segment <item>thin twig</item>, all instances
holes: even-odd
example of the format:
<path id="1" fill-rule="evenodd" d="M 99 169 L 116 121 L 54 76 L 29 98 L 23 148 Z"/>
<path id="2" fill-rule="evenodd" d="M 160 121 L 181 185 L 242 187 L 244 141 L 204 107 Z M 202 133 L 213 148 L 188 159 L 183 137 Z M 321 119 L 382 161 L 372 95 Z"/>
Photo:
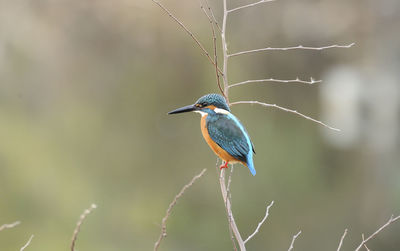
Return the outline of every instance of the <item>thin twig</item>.
<path id="1" fill-rule="evenodd" d="M 213 11 L 208 2 L 208 0 L 205 0 L 206 5 L 208 9 L 215 24 L 215 25 L 221 34 L 221 32 L 222 32 L 220 27 L 216 19 Z"/>
<path id="2" fill-rule="evenodd" d="M 195 41 L 198 46 L 204 53 L 210 62 L 215 66 L 215 62 L 214 61 L 211 57 L 209 53 L 197 38 L 187 27 L 164 6 L 158 1 L 154 0 L 152 0 L 153 2 L 159 6 L 162 10 L 168 14 L 168 16 L 172 18 L 178 25 L 182 27 L 191 38 Z M 219 68 L 218 70 L 222 75 L 222 72 Z"/>
<path id="3" fill-rule="evenodd" d="M 298 78 L 291 80 L 283 80 L 279 79 L 269 78 L 270 79 L 266 79 L 248 80 L 236 83 L 229 85 L 229 88 L 236 86 L 243 85 L 251 83 L 269 82 L 288 83 L 300 83 L 307 84 L 311 85 L 316 83 L 320 83 L 323 81 L 321 80 L 315 80 L 312 78 L 310 78 L 310 81 L 305 80 L 301 80 Z"/>
<path id="4" fill-rule="evenodd" d="M 74 230 L 72 238 L 71 247 L 71 251 L 75 251 L 75 244 L 77 239 L 78 233 L 79 235 L 80 228 L 85 219 L 93 210 L 97 208 L 97 205 L 95 204 L 91 204 L 91 206 L 82 213 L 78 221 L 75 229 Z"/>
<path id="5" fill-rule="evenodd" d="M 393 214 L 388 221 L 382 226 L 372 234 L 360 243 L 360 245 L 354 250 L 356 251 L 360 250 L 363 246 L 366 243 L 371 239 L 373 238 L 384 229 L 392 223 L 400 219 L 400 215 L 394 218 L 393 219 Z"/>
<path id="6" fill-rule="evenodd" d="M 340 129 L 335 128 L 328 125 L 318 120 L 312 118 L 308 116 L 298 112 L 295 110 L 293 110 L 279 106 L 275 104 L 270 104 L 257 101 L 239 101 L 231 103 L 231 105 L 242 104 L 256 104 L 261 105 L 267 107 L 272 107 L 288 112 L 293 113 L 306 119 L 312 121 L 330 129 L 336 131 L 340 131 Z"/>
<path id="7" fill-rule="evenodd" d="M 345 230 L 340 240 L 339 245 L 337 249 L 337 251 L 340 251 L 341 247 L 342 247 L 345 236 L 347 235 L 348 229 L 345 229 Z"/>
<path id="8" fill-rule="evenodd" d="M 211 14 L 209 15 L 206 10 L 201 3 L 200 0 L 199 0 L 200 4 L 200 7 L 208 19 L 210 23 L 211 27 L 213 43 L 213 49 L 214 55 L 215 69 L 216 75 L 217 85 L 223 96 L 224 94 L 224 92 L 221 86 L 220 81 L 218 69 L 218 65 L 217 52 L 216 38 L 214 26 L 214 23 L 212 19 Z M 211 11 L 211 7 L 208 6 L 209 11 Z"/>
<path id="9" fill-rule="evenodd" d="M 161 232 L 159 237 L 154 246 L 154 251 L 158 249 L 161 242 L 163 238 L 167 237 L 166 227 L 166 223 L 168 219 L 171 214 L 173 208 L 176 204 L 180 197 L 184 194 L 187 189 L 193 185 L 196 181 L 197 180 L 202 177 L 206 170 L 207 169 L 203 169 L 198 175 L 194 176 L 190 182 L 185 185 L 184 186 L 179 193 L 178 193 L 170 204 L 166 212 L 166 214 L 162 220 L 161 225 Z"/>
<path id="10" fill-rule="evenodd" d="M 350 43 L 352 44 L 344 45 L 332 45 L 320 47 L 313 47 L 298 45 L 300 46 L 286 47 L 279 48 L 269 47 L 263 48 L 250 50 L 238 52 L 237 53 L 229 54 L 228 57 L 232 57 L 241 55 L 259 52 L 268 51 L 283 51 L 300 49 L 303 50 L 323 50 L 333 48 L 349 48 L 356 44 L 354 43 Z"/>
<path id="11" fill-rule="evenodd" d="M 367 251 L 371 251 L 370 250 L 367 246 L 366 243 L 364 243 L 364 247 L 365 247 Z M 362 234 L 362 240 L 365 241 L 364 234 Z"/>
<path id="12" fill-rule="evenodd" d="M 291 251 L 294 247 L 294 243 L 297 238 L 301 233 L 301 229 L 297 234 L 293 236 L 290 246 L 288 250 L 289 251 Z"/>
<path id="13" fill-rule="evenodd" d="M 269 215 L 269 211 L 270 207 L 274 204 L 274 201 L 273 201 L 267 206 L 265 215 L 263 219 L 259 222 L 257 227 L 253 233 L 243 242 L 246 243 L 250 240 L 258 233 L 260 228 L 264 223 L 268 217 Z"/>
<path id="14" fill-rule="evenodd" d="M 0 226 L 0 231 L 3 231 L 1 230 L 12 228 L 20 224 L 21 222 L 19 221 L 14 222 L 9 224 L 4 224 Z"/>
<path id="15" fill-rule="evenodd" d="M 276 1 L 274 0 L 262 0 L 254 3 L 253 3 L 242 6 L 228 10 L 228 14 L 229 13 L 239 10 L 246 8 L 255 6 L 259 4 L 270 2 Z"/>
<path id="16" fill-rule="evenodd" d="M 29 246 L 34 236 L 35 235 L 31 235 L 26 244 L 22 247 L 21 247 L 20 251 L 22 251 L 27 247 Z"/>

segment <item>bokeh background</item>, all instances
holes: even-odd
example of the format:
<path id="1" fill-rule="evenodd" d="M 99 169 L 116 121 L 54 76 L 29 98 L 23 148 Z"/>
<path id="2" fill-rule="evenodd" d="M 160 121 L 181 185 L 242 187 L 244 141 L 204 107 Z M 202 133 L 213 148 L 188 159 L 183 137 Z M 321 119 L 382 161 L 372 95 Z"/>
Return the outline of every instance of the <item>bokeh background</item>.
<path id="1" fill-rule="evenodd" d="M 161 9 L 149 0 L 80 1 L 62 0 L 1 0 L 0 5 L 0 224 L 21 220 L 20 226 L 0 232 L 0 250 L 18 250 L 33 233 L 35 237 L 27 250 L 68 250 L 73 230 L 80 214 L 93 202 L 99 206 L 84 222 L 77 243 L 78 250 L 151 250 L 160 232 L 160 222 L 170 201 L 183 185 L 204 168 L 208 170 L 203 178 L 190 188 L 174 209 L 167 226 L 168 236 L 162 243 L 160 250 L 233 250 L 215 168 L 216 158 L 202 139 L 198 114 L 167 116 L 169 110 L 192 103 L 203 94 L 217 91 L 214 69 L 194 43 Z M 274 109 L 248 105 L 233 106 L 233 111 L 247 127 L 256 147 L 255 165 L 258 173 L 253 178 L 247 169 L 237 166 L 233 174 L 232 193 L 234 215 L 243 236 L 249 236 L 264 215 L 266 205 L 275 200 L 269 218 L 258 234 L 247 246 L 249 250 L 287 250 L 293 235 L 302 229 L 302 234 L 295 243 L 295 250 L 335 250 L 345 228 L 350 229 L 342 250 L 352 250 L 361 240 L 361 233 L 371 234 L 393 214 L 400 214 L 400 83 L 400 2 L 396 0 L 373 1 L 369 0 L 282 0 L 237 12 L 229 16 L 227 36 L 230 52 L 271 46 L 276 47 L 303 45 L 316 46 L 356 43 L 353 48 L 318 51 L 294 51 L 261 53 L 232 58 L 229 67 L 230 83 L 256 78 L 307 79 L 323 79 L 322 83 L 313 85 L 266 83 L 235 87 L 230 90 L 230 101 L 257 100 L 292 108 L 342 129 L 339 134 L 295 115 Z M 210 51 L 212 47 L 210 26 L 197 1 L 164 0 L 164 4 L 193 31 Z M 390 226 L 368 245 L 371 250 L 399 250 L 400 222 Z M 221 20 L 222 0 L 209 0 L 217 19 Z M 228 1 L 231 8 L 252 2 L 246 0 Z"/>

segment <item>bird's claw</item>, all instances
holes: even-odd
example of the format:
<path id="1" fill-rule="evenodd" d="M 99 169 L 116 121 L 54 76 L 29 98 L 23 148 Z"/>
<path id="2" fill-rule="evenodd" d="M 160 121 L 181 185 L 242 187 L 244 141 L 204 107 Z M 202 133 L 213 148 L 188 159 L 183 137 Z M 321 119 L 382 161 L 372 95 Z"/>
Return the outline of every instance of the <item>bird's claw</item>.
<path id="1" fill-rule="evenodd" d="M 226 163 L 220 166 L 220 170 L 222 170 L 224 168 L 228 168 L 228 162 L 224 162 Z"/>

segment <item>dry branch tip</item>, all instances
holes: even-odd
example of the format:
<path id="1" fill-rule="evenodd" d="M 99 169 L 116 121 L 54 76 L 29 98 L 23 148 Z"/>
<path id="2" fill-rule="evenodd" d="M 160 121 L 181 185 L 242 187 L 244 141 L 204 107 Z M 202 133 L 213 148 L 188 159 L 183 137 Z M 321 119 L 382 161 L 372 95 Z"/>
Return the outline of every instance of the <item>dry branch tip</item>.
<path id="1" fill-rule="evenodd" d="M 260 228 L 266 220 L 267 219 L 269 215 L 269 211 L 270 207 L 272 207 L 274 203 L 274 201 L 270 201 L 272 202 L 267 206 L 265 215 L 263 219 L 259 222 L 257 227 L 254 232 L 250 235 L 249 236 L 244 242 L 245 243 L 246 243 L 250 240 L 258 233 Z"/>
<path id="2" fill-rule="evenodd" d="M 227 12 L 230 13 L 240 10 L 251 7 L 255 6 L 259 4 L 271 2 L 277 1 L 275 0 L 260 0 L 260 1 L 253 3 L 241 6 L 228 10 Z"/>
<path id="3" fill-rule="evenodd" d="M 345 229 L 345 230 L 341 238 L 338 246 L 337 251 L 340 251 L 341 247 L 342 247 L 345 236 L 347 235 L 348 229 Z"/>
<path id="4" fill-rule="evenodd" d="M 93 210 L 97 208 L 97 205 L 95 204 L 91 204 L 91 206 L 87 209 L 85 209 L 83 213 L 81 215 L 77 223 L 73 233 L 71 245 L 71 251 L 75 251 L 75 245 L 80 229 L 80 228 L 82 224 L 86 218 Z"/>
<path id="5" fill-rule="evenodd" d="M 191 31 L 174 15 L 160 2 L 156 0 L 152 0 L 152 2 L 154 2 L 156 4 L 170 17 L 183 29 L 184 29 L 187 34 L 194 40 L 197 45 L 203 52 L 210 62 L 211 63 L 215 66 L 216 64 L 212 58 L 211 58 L 210 54 L 205 48 L 203 45 Z M 221 70 L 219 68 L 218 71 L 222 74 L 223 74 Z"/>
<path id="6" fill-rule="evenodd" d="M 294 243 L 298 237 L 301 233 L 301 229 L 297 234 L 293 236 L 290 246 L 288 250 L 289 251 L 293 250 L 294 246 Z"/>
<path id="7" fill-rule="evenodd" d="M 30 244 L 34 236 L 35 235 L 31 235 L 26 244 L 22 247 L 21 247 L 20 251 L 26 250 L 24 249 L 27 248 Z"/>
<path id="8" fill-rule="evenodd" d="M 158 249 L 163 238 L 167 237 L 166 227 L 166 223 L 171 213 L 173 208 L 176 204 L 180 197 L 184 194 L 187 189 L 193 185 L 196 181 L 197 180 L 202 177 L 206 170 L 207 169 L 203 169 L 198 175 L 194 176 L 190 182 L 186 184 L 174 198 L 172 202 L 170 204 L 166 212 L 166 214 L 162 220 L 161 225 L 161 231 L 160 235 L 158 239 L 154 245 L 154 251 L 158 250 Z"/>
<path id="9" fill-rule="evenodd" d="M 1 230 L 12 228 L 20 224 L 22 222 L 18 221 L 15 221 L 15 222 L 8 224 L 4 224 L 0 226 L 0 231 L 3 231 Z"/>
<path id="10" fill-rule="evenodd" d="M 332 45 L 319 47 L 303 46 L 303 45 L 288 47 L 268 47 L 250 50 L 242 51 L 234 53 L 228 55 L 228 57 L 232 57 L 242 55 L 260 52 L 271 51 L 279 51 L 298 50 L 296 49 L 305 50 L 314 50 L 319 51 L 334 48 L 349 48 L 355 45 L 355 43 L 350 43 L 352 44 L 344 45 L 336 45 L 338 44 Z"/>
<path id="11" fill-rule="evenodd" d="M 287 80 L 271 78 L 264 79 L 248 80 L 232 84 L 227 87 L 229 88 L 237 86 L 253 83 L 269 82 L 286 83 L 299 83 L 312 85 L 317 83 L 321 83 L 323 81 L 321 80 L 315 80 L 315 79 L 311 77 L 310 80 L 310 81 L 305 80 L 301 80 L 301 79 L 297 77 L 296 79 L 291 79 Z"/>
<path id="12" fill-rule="evenodd" d="M 272 107 L 291 113 L 293 113 L 308 120 L 312 121 L 323 126 L 335 131 L 340 131 L 340 129 L 332 127 L 324 123 L 309 116 L 303 114 L 295 110 L 290 109 L 274 104 L 270 104 L 257 101 L 239 101 L 231 103 L 231 105 L 242 104 L 257 104 L 266 107 Z"/>
<path id="13" fill-rule="evenodd" d="M 370 236 L 363 240 L 355 250 L 356 251 L 360 250 L 367 242 L 373 238 L 378 234 L 392 223 L 400 219 L 400 215 L 394 218 L 393 214 L 388 221 L 372 234 Z"/>

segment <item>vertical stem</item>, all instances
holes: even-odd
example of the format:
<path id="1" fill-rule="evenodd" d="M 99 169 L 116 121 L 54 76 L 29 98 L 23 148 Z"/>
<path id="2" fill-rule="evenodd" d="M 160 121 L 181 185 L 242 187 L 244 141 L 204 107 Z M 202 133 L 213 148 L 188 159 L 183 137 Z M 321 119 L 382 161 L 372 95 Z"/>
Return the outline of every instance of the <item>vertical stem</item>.
<path id="1" fill-rule="evenodd" d="M 220 173 L 220 183 L 221 191 L 228 216 L 230 228 L 231 228 L 239 245 L 241 251 L 246 251 L 245 245 L 243 240 L 238 229 L 234 218 L 232 214 L 231 204 L 227 190 L 225 180 L 225 169 L 222 169 Z"/>
<path id="2" fill-rule="evenodd" d="M 227 1 L 223 0 L 223 12 L 224 10 L 223 18 L 221 34 L 221 38 L 223 55 L 223 76 L 224 91 L 224 95 L 227 100 L 228 106 L 229 104 L 228 91 L 228 79 L 227 75 L 228 59 L 228 52 L 226 40 L 226 25 L 228 13 L 227 6 Z"/>
<path id="3" fill-rule="evenodd" d="M 220 173 L 220 185 L 223 198 L 228 216 L 229 224 L 235 237 L 237 242 L 239 245 L 241 251 L 246 251 L 245 245 L 243 240 L 241 236 L 232 213 L 231 204 L 227 190 L 225 180 L 225 171 L 223 168 Z M 222 24 L 221 37 L 223 56 L 223 75 L 222 75 L 224 87 L 224 95 L 229 106 L 228 89 L 228 73 L 227 75 L 228 67 L 228 52 L 226 40 L 226 28 L 228 12 L 227 5 L 227 0 L 223 0 L 223 19 Z"/>

